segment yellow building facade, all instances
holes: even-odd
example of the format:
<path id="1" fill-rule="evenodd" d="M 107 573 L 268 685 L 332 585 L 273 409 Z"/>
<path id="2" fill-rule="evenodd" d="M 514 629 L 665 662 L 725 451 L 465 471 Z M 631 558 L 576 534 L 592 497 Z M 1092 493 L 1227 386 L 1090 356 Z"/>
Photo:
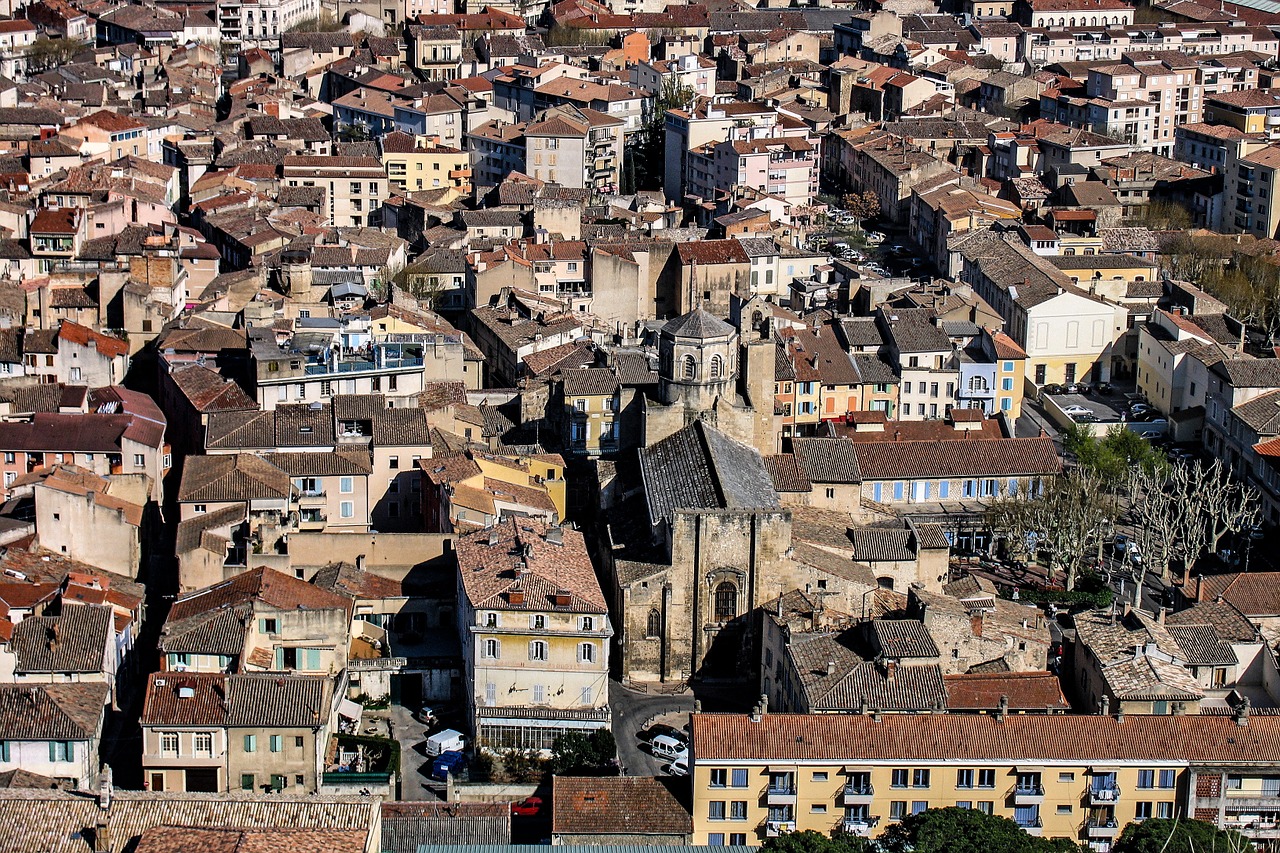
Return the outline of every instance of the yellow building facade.
<path id="1" fill-rule="evenodd" d="M 910 715 L 901 714 L 817 715 L 765 714 L 751 716 L 698 714 L 692 722 L 693 844 L 763 844 L 767 838 L 806 829 L 829 835 L 845 832 L 873 837 L 914 812 L 947 807 L 971 808 L 1012 819 L 1032 835 L 1069 838 L 1105 850 L 1127 823 L 1153 817 L 1191 816 L 1242 829 L 1260 798 L 1280 808 L 1280 792 L 1265 780 L 1280 769 L 1280 749 L 1267 742 L 1280 728 L 1280 719 L 1230 716 Z"/>

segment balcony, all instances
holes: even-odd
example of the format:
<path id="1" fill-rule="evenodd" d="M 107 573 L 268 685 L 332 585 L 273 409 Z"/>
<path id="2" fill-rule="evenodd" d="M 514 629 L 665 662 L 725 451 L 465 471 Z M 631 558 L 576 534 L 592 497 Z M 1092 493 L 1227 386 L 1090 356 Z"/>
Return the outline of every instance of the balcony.
<path id="1" fill-rule="evenodd" d="M 321 505 L 325 502 L 326 494 L 325 490 L 303 490 L 298 493 L 298 500 L 300 504 L 307 505 Z"/>
<path id="2" fill-rule="evenodd" d="M 862 837 L 868 837 L 879 822 L 879 816 L 867 816 L 869 817 L 849 818 L 845 818 L 842 822 L 841 827 L 845 833 Z"/>
<path id="3" fill-rule="evenodd" d="M 1013 789 L 1014 805 L 1038 805 L 1043 803 L 1045 797 L 1043 786 L 1037 782 L 1033 784 L 1019 784 Z"/>
<path id="4" fill-rule="evenodd" d="M 1030 835 L 1039 836 L 1043 834 L 1043 827 L 1041 818 L 1038 815 L 1032 818 L 1019 819 L 1015 818 L 1017 825 Z"/>
<path id="5" fill-rule="evenodd" d="M 776 837 L 796 830 L 796 820 L 771 820 L 766 820 L 765 827 L 767 837 Z"/>
<path id="6" fill-rule="evenodd" d="M 765 794 L 766 802 L 770 805 L 794 805 L 797 800 L 797 792 L 794 784 L 771 785 L 766 790 Z"/>
<path id="7" fill-rule="evenodd" d="M 844 786 L 843 793 L 843 797 L 845 805 L 868 805 L 872 802 L 874 794 L 874 787 L 869 783 L 851 783 Z"/>
<path id="8" fill-rule="evenodd" d="M 1113 819 L 1106 819 L 1102 820 L 1089 820 L 1086 826 L 1086 834 L 1089 839 L 1111 839 L 1115 838 L 1119 831 L 1117 821 Z"/>
<path id="9" fill-rule="evenodd" d="M 1121 792 L 1119 786 L 1113 783 L 1105 785 L 1097 785 L 1090 788 L 1090 804 L 1094 806 L 1108 805 L 1113 804 L 1119 801 Z"/>

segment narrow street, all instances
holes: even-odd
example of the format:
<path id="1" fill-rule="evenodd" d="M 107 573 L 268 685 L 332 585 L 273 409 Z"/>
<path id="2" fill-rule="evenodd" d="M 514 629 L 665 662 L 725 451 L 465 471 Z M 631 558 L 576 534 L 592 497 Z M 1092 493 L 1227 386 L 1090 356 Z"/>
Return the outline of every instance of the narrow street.
<path id="1" fill-rule="evenodd" d="M 616 681 L 610 681 L 610 700 L 613 712 L 613 730 L 617 743 L 619 760 L 623 775 L 642 776 L 655 776 L 660 774 L 663 762 L 653 757 L 641 747 L 638 736 L 647 726 L 650 720 L 664 714 L 693 712 L 695 698 L 689 693 L 679 695 L 645 694 L 629 690 Z"/>

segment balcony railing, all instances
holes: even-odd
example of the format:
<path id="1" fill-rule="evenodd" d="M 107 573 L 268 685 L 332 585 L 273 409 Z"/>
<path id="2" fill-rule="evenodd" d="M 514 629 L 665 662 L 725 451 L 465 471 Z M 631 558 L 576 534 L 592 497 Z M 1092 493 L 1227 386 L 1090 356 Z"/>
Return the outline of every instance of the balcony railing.
<path id="1" fill-rule="evenodd" d="M 874 795 L 874 787 L 870 782 L 864 783 L 849 783 L 845 785 L 843 792 L 845 797 L 854 797 L 861 796 L 870 797 Z"/>
<path id="2" fill-rule="evenodd" d="M 1031 818 L 1015 818 L 1015 822 L 1020 827 L 1027 830 L 1034 829 L 1039 829 L 1043 826 L 1041 818 L 1038 815 Z"/>
<path id="3" fill-rule="evenodd" d="M 1090 796 L 1092 804 L 1105 804 L 1118 802 L 1121 794 L 1120 786 L 1113 784 L 1107 785 L 1097 785 L 1090 788 Z"/>
<path id="4" fill-rule="evenodd" d="M 866 817 L 845 818 L 842 822 L 842 829 L 847 833 L 861 836 L 865 836 L 869 835 L 872 829 L 879 823 L 879 816 L 868 816 Z"/>
<path id="5" fill-rule="evenodd" d="M 794 819 L 778 820 L 771 819 L 766 821 L 765 828 L 767 837 L 776 837 L 796 830 L 796 822 Z"/>
<path id="6" fill-rule="evenodd" d="M 1111 838 L 1118 834 L 1119 827 L 1116 819 L 1102 819 L 1094 820 L 1090 819 L 1086 825 L 1086 834 L 1091 838 Z"/>

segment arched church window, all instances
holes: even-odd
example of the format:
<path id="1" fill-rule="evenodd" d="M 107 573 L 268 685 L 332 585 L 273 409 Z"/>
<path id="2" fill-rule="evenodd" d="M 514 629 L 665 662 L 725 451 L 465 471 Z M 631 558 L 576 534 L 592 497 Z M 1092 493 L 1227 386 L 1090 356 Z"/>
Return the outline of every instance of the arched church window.
<path id="1" fill-rule="evenodd" d="M 715 619 L 720 622 L 726 622 L 736 618 L 738 607 L 738 590 L 734 584 L 726 581 L 719 584 L 715 589 L 714 604 Z"/>

